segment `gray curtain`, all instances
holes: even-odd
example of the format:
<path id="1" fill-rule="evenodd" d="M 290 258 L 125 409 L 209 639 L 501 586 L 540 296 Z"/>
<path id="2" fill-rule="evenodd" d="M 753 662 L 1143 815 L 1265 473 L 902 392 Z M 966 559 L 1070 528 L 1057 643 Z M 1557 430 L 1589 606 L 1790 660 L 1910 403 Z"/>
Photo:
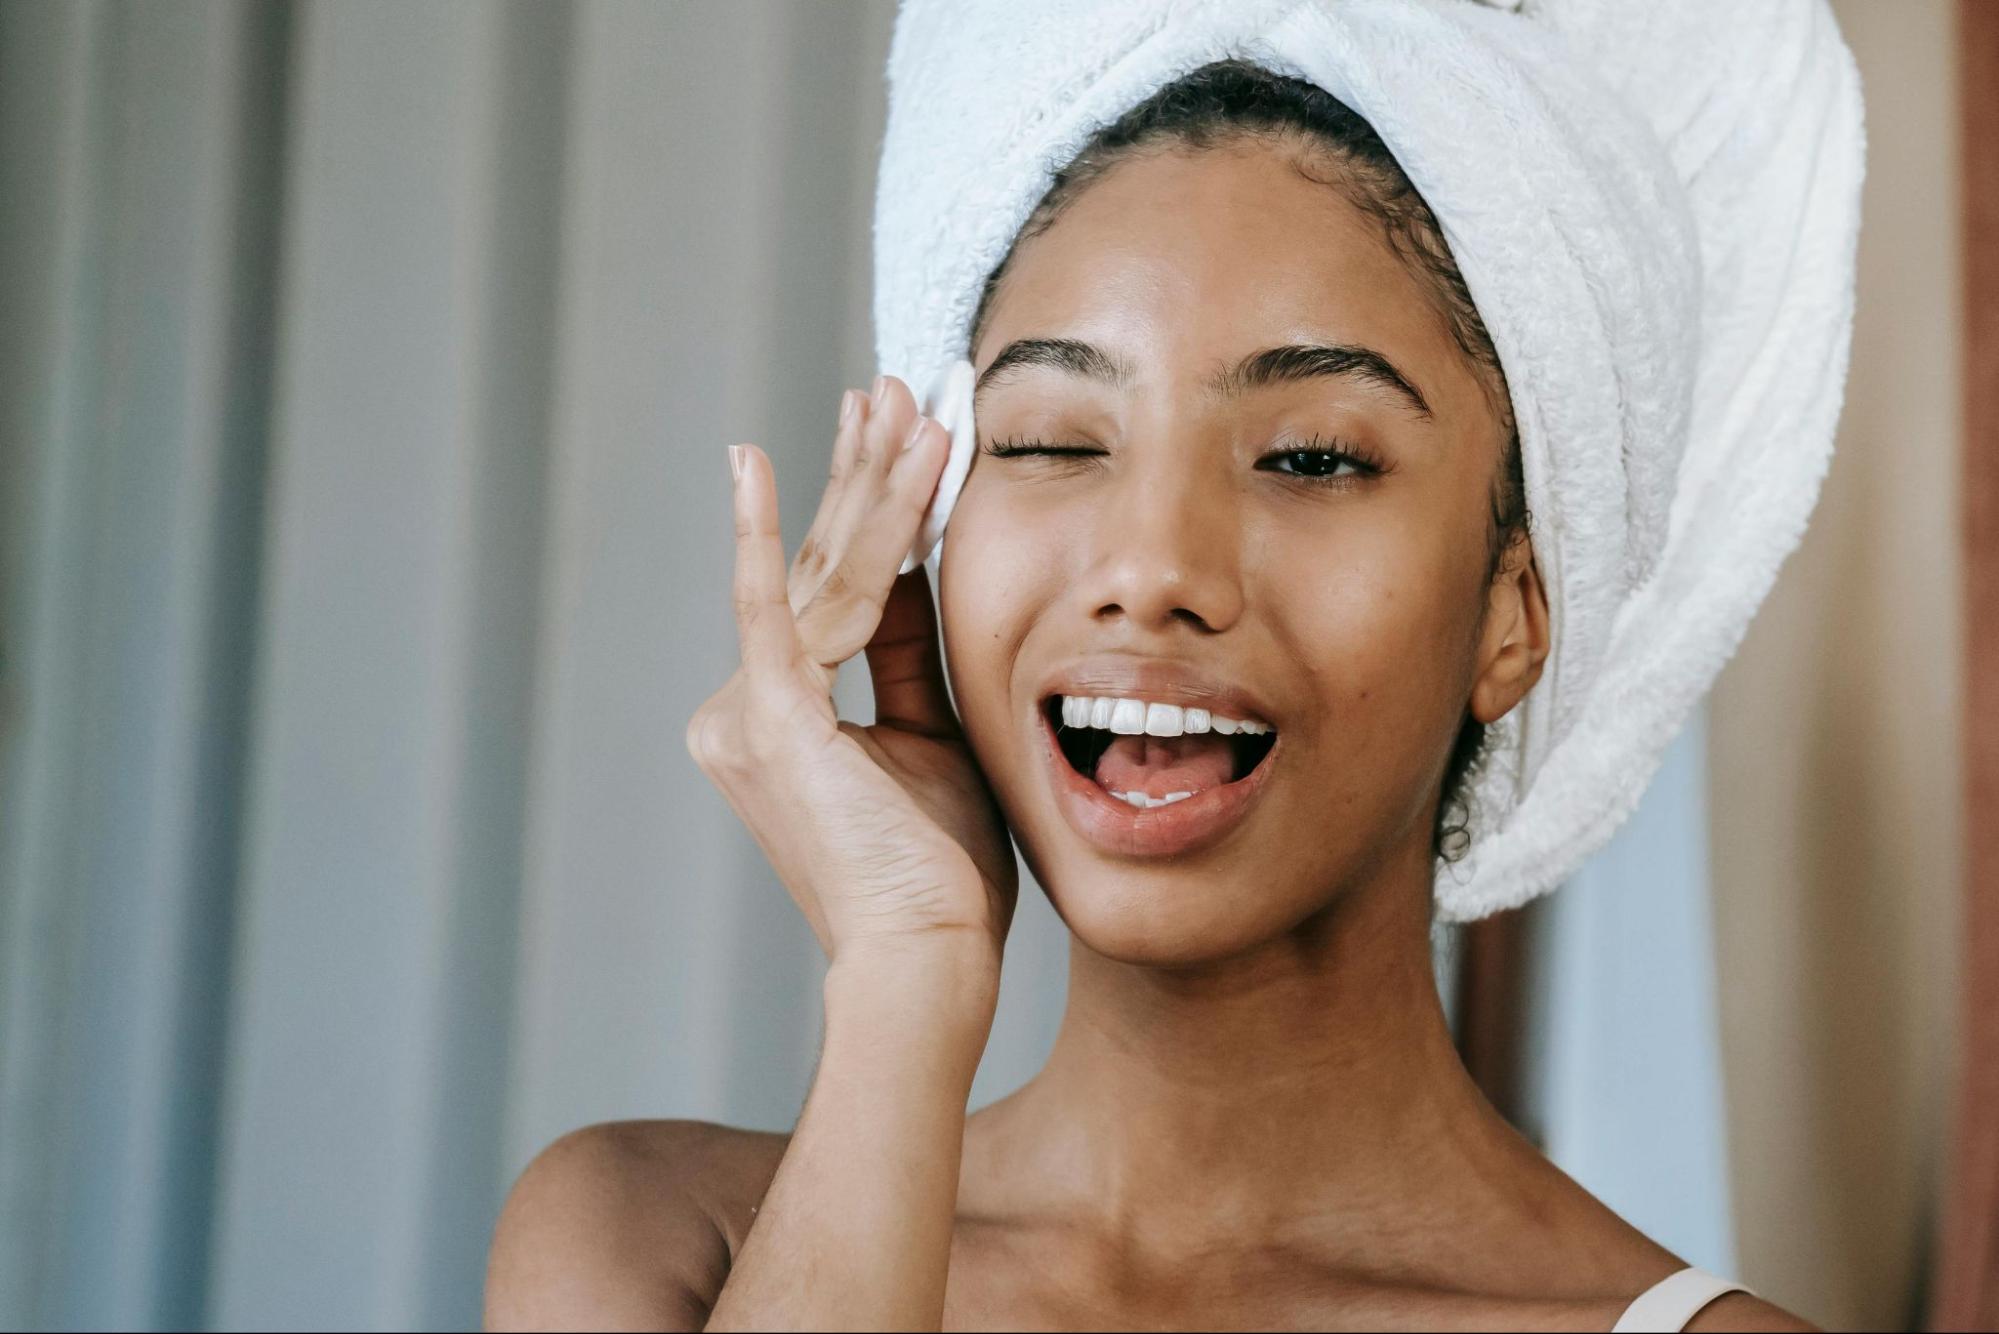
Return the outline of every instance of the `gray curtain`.
<path id="1" fill-rule="evenodd" d="M 676 1114 L 781 1128 L 794 1118 L 817 1038 L 817 948 L 751 845 L 683 754 L 684 719 L 731 667 L 725 445 L 755 438 L 779 459 L 794 537 L 812 510 L 840 388 L 871 378 L 867 238 L 889 19 L 886 5 L 7 3 L 0 11 L 0 407 L 4 770 L 0 768 L 0 1325 L 463 1326 L 476 1321 L 485 1242 L 506 1182 L 554 1134 L 601 1118 Z M 1030 1070 L 1062 1003 L 1057 938 L 1030 918 L 986 1092 Z"/>
<path id="2" fill-rule="evenodd" d="M 684 756 L 684 721 L 732 667 L 725 445 L 752 438 L 775 455 L 794 541 L 815 504 L 840 388 L 870 380 L 869 227 L 889 5 L 7 1 L 0 15 L 0 1326 L 463 1327 L 475 1323 L 489 1229 L 508 1181 L 553 1136 L 597 1119 L 671 1115 L 788 1128 L 817 1048 L 820 959 L 810 934 L 739 825 Z M 1038 1067 L 1063 1005 L 1066 935 L 1030 884 L 1010 943 L 998 1023 L 973 1099 L 998 1097 Z M 1690 751 L 1645 834 L 1686 852 L 1674 889 L 1705 902 L 1699 756 Z M 1611 1158 L 1715 1125 L 1647 1126 L 1642 1112 L 1602 1122 Z M 1695 929 L 1681 965 L 1603 975 L 1705 989 L 1706 941 Z M 1549 1087 L 1589 1089 L 1608 1070 L 1554 1050 Z M 1692 1213 L 1703 1237 L 1725 1237 L 1725 1189 L 1707 1182 Z M 843 705 L 865 715 L 866 684 L 842 680 Z M 1562 948 L 1613 949 L 1579 925 Z M 1664 1222 L 1689 1216 L 1684 1177 Z M 1618 1201 L 1646 1224 L 1643 1188 Z"/>

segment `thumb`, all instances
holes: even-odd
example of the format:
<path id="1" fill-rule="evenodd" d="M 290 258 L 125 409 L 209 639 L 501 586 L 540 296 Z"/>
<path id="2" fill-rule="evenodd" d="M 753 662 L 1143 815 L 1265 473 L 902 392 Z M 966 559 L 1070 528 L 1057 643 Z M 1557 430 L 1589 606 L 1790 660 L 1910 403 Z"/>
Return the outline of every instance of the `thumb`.
<path id="1" fill-rule="evenodd" d="M 896 578 L 883 605 L 881 618 L 865 650 L 876 703 L 877 723 L 933 737 L 956 737 L 960 729 L 948 697 L 937 626 L 927 569 L 920 566 Z"/>

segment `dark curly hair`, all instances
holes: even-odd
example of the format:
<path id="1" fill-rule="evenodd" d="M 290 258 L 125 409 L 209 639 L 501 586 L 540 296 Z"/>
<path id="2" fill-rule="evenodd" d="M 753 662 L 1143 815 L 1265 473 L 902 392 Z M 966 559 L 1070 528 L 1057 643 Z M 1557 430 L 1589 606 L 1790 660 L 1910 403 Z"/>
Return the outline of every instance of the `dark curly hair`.
<path id="1" fill-rule="evenodd" d="M 1506 436 L 1502 463 L 1493 480 L 1488 544 L 1488 579 L 1498 577 L 1506 554 L 1528 523 L 1517 427 L 1499 358 L 1434 215 L 1370 123 L 1317 85 L 1271 72 L 1248 61 L 1233 59 L 1207 64 L 1176 80 L 1092 135 L 1054 180 L 984 284 L 968 342 L 976 348 L 998 291 L 1021 242 L 1045 232 L 1081 192 L 1119 163 L 1145 150 L 1180 148 L 1207 149 L 1247 139 L 1276 140 L 1302 149 L 1294 165 L 1308 179 L 1336 190 L 1351 204 L 1379 222 L 1388 245 L 1420 281 L 1487 394 Z M 1435 855 L 1453 862 L 1469 847 L 1470 802 L 1467 775 L 1480 756 L 1487 728 L 1467 712 L 1448 758 L 1433 845 Z"/>

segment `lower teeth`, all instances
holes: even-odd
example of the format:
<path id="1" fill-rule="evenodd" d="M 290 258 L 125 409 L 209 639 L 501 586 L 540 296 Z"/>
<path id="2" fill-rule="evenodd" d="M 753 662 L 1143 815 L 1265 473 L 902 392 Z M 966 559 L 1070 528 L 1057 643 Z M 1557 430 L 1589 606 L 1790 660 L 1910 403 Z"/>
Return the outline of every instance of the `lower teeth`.
<path id="1" fill-rule="evenodd" d="M 1193 791 L 1186 791 L 1171 793 L 1156 798 L 1140 792 L 1120 792 L 1112 791 L 1110 795 L 1135 807 L 1148 808 L 1162 806 L 1186 799 L 1194 795 Z"/>

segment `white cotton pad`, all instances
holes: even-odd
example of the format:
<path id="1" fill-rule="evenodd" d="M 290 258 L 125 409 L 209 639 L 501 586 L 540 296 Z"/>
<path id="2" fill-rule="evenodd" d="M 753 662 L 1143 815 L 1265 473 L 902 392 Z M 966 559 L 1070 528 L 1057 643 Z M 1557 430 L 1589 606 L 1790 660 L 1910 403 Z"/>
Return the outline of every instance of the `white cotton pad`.
<path id="1" fill-rule="evenodd" d="M 921 413 L 938 421 L 950 436 L 950 452 L 920 526 L 916 540 L 898 573 L 909 573 L 923 563 L 937 547 L 971 465 L 976 440 L 973 416 L 975 377 L 971 361 L 962 358 L 943 368 L 918 400 Z"/>

